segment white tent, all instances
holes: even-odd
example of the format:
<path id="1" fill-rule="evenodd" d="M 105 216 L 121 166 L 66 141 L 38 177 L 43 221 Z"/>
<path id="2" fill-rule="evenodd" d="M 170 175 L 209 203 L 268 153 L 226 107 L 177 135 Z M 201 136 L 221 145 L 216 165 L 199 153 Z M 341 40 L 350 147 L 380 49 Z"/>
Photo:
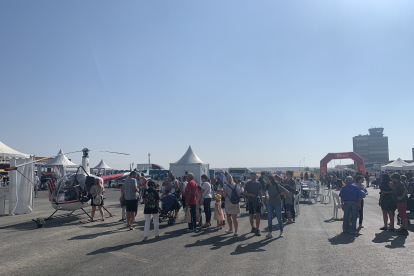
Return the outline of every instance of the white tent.
<path id="1" fill-rule="evenodd" d="M 41 166 L 48 168 L 46 167 L 62 166 L 70 168 L 76 168 L 80 166 L 70 161 L 64 154 L 62 150 L 60 150 L 58 154 L 54 159 L 47 163 Z"/>
<path id="2" fill-rule="evenodd" d="M 391 163 L 380 167 L 382 171 L 387 170 L 403 170 L 403 167 L 406 167 L 410 165 L 410 164 L 404 161 L 400 158 L 398 158 L 398 159 Z"/>
<path id="3" fill-rule="evenodd" d="M 34 166 L 34 157 L 17 151 L 0 142 L 0 160 L 10 162 L 10 167 L 14 167 L 20 165 L 27 164 L 18 168 L 18 171 L 14 170 L 10 172 L 9 195 L 9 215 L 31 213 L 33 209 L 33 193 L 34 189 L 33 184 L 34 178 L 34 174 L 33 170 Z"/>
<path id="4" fill-rule="evenodd" d="M 409 165 L 403 166 L 403 170 L 414 170 L 414 162 L 410 163 L 407 164 Z"/>
<path id="5" fill-rule="evenodd" d="M 7 146 L 3 143 L 0 140 L 0 160 L 9 160 L 12 158 L 21 159 L 25 159 L 30 157 L 31 156 L 17 151 Z"/>
<path id="6" fill-rule="evenodd" d="M 100 163 L 92 169 L 104 170 L 104 175 L 106 175 L 106 170 L 109 169 L 113 169 L 107 165 L 104 161 L 105 160 L 101 159 Z"/>
<path id="7" fill-rule="evenodd" d="M 192 150 L 190 145 L 187 151 L 181 158 L 181 159 L 174 163 L 170 163 L 170 170 L 178 177 L 183 176 L 185 173 L 187 171 L 194 174 L 194 179 L 200 186 L 201 182 L 201 175 L 206 174 L 208 177 L 209 173 L 209 164 L 204 163 Z"/>

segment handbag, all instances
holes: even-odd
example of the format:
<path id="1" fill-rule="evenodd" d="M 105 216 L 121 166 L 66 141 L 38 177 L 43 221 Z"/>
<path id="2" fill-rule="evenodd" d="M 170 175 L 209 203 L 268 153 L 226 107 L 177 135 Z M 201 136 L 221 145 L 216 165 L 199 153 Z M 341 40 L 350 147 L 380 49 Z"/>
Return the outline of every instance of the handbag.
<path id="1" fill-rule="evenodd" d="M 187 210 L 185 216 L 185 222 L 187 223 L 191 223 L 191 215 L 190 208 L 187 208 Z"/>

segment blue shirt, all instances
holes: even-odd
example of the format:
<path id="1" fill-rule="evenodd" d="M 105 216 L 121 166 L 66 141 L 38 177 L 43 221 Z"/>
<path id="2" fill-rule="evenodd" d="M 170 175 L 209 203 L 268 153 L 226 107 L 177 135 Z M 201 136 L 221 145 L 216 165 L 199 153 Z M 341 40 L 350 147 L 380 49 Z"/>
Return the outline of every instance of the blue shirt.
<path id="1" fill-rule="evenodd" d="M 358 201 L 358 198 L 362 198 L 361 190 L 356 185 L 351 183 L 347 183 L 341 190 L 339 194 L 339 197 L 343 198 L 344 201 Z"/>

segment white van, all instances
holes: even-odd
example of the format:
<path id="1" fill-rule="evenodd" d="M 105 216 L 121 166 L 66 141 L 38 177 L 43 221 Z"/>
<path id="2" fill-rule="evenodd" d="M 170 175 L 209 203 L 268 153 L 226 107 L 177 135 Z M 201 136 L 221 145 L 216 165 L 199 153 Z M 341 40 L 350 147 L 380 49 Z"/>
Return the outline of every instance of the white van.
<path id="1" fill-rule="evenodd" d="M 246 168 L 229 168 L 229 174 L 235 179 L 240 179 L 243 175 L 243 174 L 248 178 L 250 178 L 250 174 L 252 171 L 250 169 Z"/>

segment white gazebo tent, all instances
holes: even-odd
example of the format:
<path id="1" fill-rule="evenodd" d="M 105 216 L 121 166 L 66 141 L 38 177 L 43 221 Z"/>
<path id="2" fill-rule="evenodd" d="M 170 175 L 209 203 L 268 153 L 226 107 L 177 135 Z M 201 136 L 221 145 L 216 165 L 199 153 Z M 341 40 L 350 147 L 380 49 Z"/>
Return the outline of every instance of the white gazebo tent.
<path id="1" fill-rule="evenodd" d="M 403 166 L 403 170 L 407 171 L 410 170 L 414 170 L 414 162 L 410 163 L 407 164 L 409 165 Z"/>
<path id="2" fill-rule="evenodd" d="M 24 214 L 33 212 L 33 193 L 34 189 L 33 185 L 34 179 L 34 156 L 33 156 L 19 152 L 11 148 L 0 142 L 0 162 L 10 162 L 10 167 L 15 167 L 19 166 L 18 169 L 10 172 L 9 195 L 9 215 Z"/>
<path id="3" fill-rule="evenodd" d="M 105 160 L 101 159 L 100 163 L 92 169 L 96 169 L 100 170 L 103 169 L 104 171 L 104 175 L 106 175 L 106 170 L 109 169 L 113 169 L 107 165 L 104 161 Z"/>
<path id="4" fill-rule="evenodd" d="M 404 161 L 400 158 L 398 158 L 398 159 L 391 163 L 380 167 L 382 171 L 389 170 L 403 170 L 403 167 L 406 167 L 410 165 L 410 164 Z"/>
<path id="5" fill-rule="evenodd" d="M 66 175 L 66 168 L 76 168 L 80 166 L 76 164 L 71 161 L 66 157 L 61 149 L 60 150 L 56 156 L 49 162 L 43 165 L 39 165 L 38 168 L 38 175 L 40 176 L 41 169 L 44 168 L 51 168 L 55 167 L 59 168 L 60 171 L 62 175 Z"/>
<path id="6" fill-rule="evenodd" d="M 194 179 L 200 186 L 201 182 L 201 175 L 206 174 L 208 177 L 209 173 L 209 164 L 205 163 L 195 154 L 190 145 L 187 151 L 178 161 L 174 163 L 170 163 L 170 170 L 178 177 L 183 176 L 185 173 L 187 171 L 194 174 Z"/>

